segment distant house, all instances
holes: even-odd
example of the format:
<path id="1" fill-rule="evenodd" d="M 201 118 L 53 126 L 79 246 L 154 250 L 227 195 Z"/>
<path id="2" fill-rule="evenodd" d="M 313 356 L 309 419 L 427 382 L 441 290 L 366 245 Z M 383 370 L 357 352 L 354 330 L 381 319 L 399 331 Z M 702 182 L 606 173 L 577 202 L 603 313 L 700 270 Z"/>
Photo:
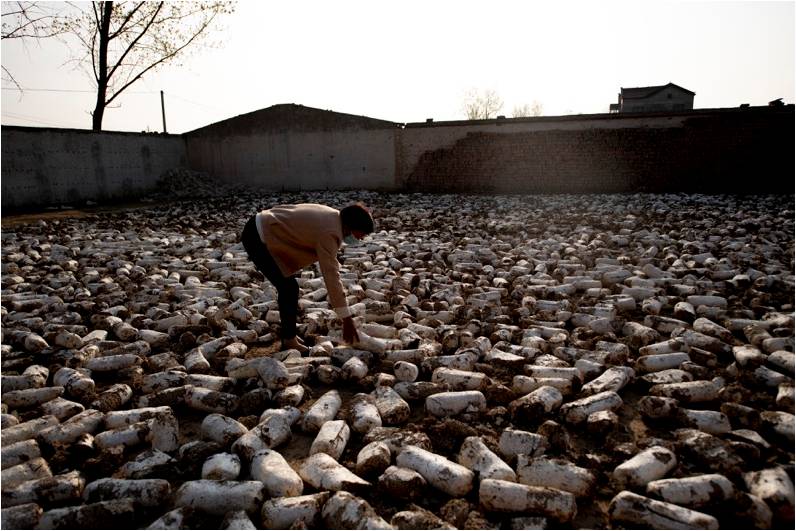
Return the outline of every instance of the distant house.
<path id="1" fill-rule="evenodd" d="M 610 104 L 609 112 L 613 113 L 642 112 L 656 112 L 692 110 L 695 93 L 672 83 L 666 85 L 634 88 L 621 88 L 618 97 L 618 103 Z"/>

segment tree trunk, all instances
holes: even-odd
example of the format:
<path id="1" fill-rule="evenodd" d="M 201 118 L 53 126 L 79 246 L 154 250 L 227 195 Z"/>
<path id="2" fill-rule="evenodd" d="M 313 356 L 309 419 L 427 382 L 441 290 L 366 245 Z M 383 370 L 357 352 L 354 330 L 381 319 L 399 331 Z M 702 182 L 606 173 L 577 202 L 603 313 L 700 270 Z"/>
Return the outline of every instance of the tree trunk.
<path id="1" fill-rule="evenodd" d="M 110 1 L 102 2 L 99 32 L 99 52 L 98 54 L 99 66 L 97 74 L 97 96 L 95 109 L 92 115 L 92 129 L 95 131 L 101 131 L 104 112 L 106 104 L 106 95 L 108 84 L 108 53 L 109 33 L 113 3 Z"/>

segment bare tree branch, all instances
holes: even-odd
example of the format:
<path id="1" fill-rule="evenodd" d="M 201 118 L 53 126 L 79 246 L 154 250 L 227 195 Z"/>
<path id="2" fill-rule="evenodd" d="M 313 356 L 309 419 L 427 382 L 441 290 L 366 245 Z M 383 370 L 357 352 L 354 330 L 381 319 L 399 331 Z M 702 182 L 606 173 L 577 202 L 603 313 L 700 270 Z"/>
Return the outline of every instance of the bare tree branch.
<path id="1" fill-rule="evenodd" d="M 512 117 L 537 117 L 543 115 L 543 106 L 538 100 L 534 100 L 533 104 L 526 104 L 515 106 L 512 113 Z"/>
<path id="2" fill-rule="evenodd" d="M 3 7 L 12 6 L 17 7 L 2 12 L 2 29 L 1 34 L 2 40 L 11 39 L 18 39 L 23 42 L 30 39 L 47 38 L 62 34 L 62 30 L 57 26 L 58 16 L 53 12 L 40 6 L 35 2 L 23 2 L 5 2 Z M 3 66 L 2 71 L 21 93 L 24 92 L 21 85 L 7 67 Z"/>
<path id="3" fill-rule="evenodd" d="M 98 5 L 98 2 L 92 2 L 92 6 L 94 17 L 94 21 L 96 25 L 96 28 L 99 28 L 101 25 L 100 15 L 97 9 Z"/>
<path id="4" fill-rule="evenodd" d="M 108 39 L 112 40 L 115 38 L 125 30 L 126 26 L 129 21 L 142 6 L 144 2 L 139 2 L 129 13 L 121 23 L 117 31 L 110 35 Z"/>
<path id="5" fill-rule="evenodd" d="M 15 78 L 8 69 L 4 66 L 2 66 L 2 71 L 7 75 L 9 80 L 14 83 L 17 89 L 21 92 L 23 92 L 23 90 L 21 86 Z"/>
<path id="6" fill-rule="evenodd" d="M 62 32 L 53 24 L 58 16 L 47 8 L 39 6 L 37 2 L 8 2 L 9 5 L 16 5 L 18 9 L 2 12 L 2 39 L 46 38 L 58 35 Z"/>
<path id="7" fill-rule="evenodd" d="M 108 74 L 108 79 L 110 80 L 127 55 L 134 49 L 136 45 L 151 27 L 155 20 L 163 5 L 163 2 L 159 2 L 158 6 L 147 24 L 140 33 L 128 46 L 122 55 Z M 124 88 L 124 87 L 117 92 L 117 94 L 121 92 Z M 109 40 L 113 38 L 114 37 L 110 37 Z"/>
<path id="8" fill-rule="evenodd" d="M 494 90 L 486 90 L 479 92 L 471 89 L 465 97 L 463 109 L 467 118 L 471 120 L 480 119 L 487 119 L 494 118 L 503 106 L 503 101 Z"/>
<path id="9" fill-rule="evenodd" d="M 112 97 L 105 102 L 109 103 L 112 101 L 123 91 L 144 75 L 148 71 L 173 58 L 189 45 L 200 35 L 201 31 L 196 33 L 184 44 L 168 55 L 164 57 L 147 67 L 142 71 L 132 80 L 116 91 Z M 202 31 L 209 25 L 211 21 L 209 21 L 203 26 Z"/>

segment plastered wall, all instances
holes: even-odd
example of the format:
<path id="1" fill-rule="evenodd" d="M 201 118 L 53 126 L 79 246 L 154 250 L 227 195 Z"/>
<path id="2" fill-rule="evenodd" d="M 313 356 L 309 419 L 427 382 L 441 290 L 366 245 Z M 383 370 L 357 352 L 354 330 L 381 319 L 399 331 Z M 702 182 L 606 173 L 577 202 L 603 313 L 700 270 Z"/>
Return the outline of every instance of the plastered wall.
<path id="1" fill-rule="evenodd" d="M 153 191 L 158 178 L 168 169 L 183 167 L 185 163 L 184 139 L 178 135 L 162 135 L 84 131 L 78 130 L 4 126 L 2 130 L 2 208 L 7 210 L 93 201 L 97 202 L 132 199 Z"/>
<path id="2" fill-rule="evenodd" d="M 395 190 L 394 129 L 344 129 L 319 131 L 261 131 L 229 136 L 218 134 L 189 136 L 186 141 L 191 168 L 222 177 L 226 181 L 266 190 L 291 190 L 356 189 Z"/>

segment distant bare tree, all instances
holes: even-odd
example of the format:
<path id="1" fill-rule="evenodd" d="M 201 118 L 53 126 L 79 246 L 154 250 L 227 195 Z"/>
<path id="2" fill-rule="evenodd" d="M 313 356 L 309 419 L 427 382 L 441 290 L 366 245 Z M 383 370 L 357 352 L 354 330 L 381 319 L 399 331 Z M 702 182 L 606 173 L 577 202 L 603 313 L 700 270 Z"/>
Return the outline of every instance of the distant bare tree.
<path id="1" fill-rule="evenodd" d="M 514 118 L 527 117 L 531 116 L 531 107 L 528 103 L 520 105 L 515 105 L 512 112 L 511 116 Z"/>
<path id="2" fill-rule="evenodd" d="M 11 39 L 27 40 L 53 37 L 61 32 L 53 26 L 58 16 L 51 6 L 35 2 L 4 2 L 2 4 L 2 40 Z M 22 93 L 22 87 L 4 64 L 2 68 L 3 80 L 12 82 Z"/>
<path id="3" fill-rule="evenodd" d="M 543 112 L 543 107 L 541 103 L 536 100 L 534 100 L 533 104 L 526 104 L 515 106 L 512 113 L 512 117 L 532 117 L 541 116 Z"/>
<path id="4" fill-rule="evenodd" d="M 488 119 L 496 117 L 498 112 L 503 108 L 503 101 L 494 90 L 489 89 L 479 92 L 475 90 L 469 91 L 465 97 L 463 108 L 468 120 L 484 119 Z"/>
<path id="5" fill-rule="evenodd" d="M 105 108 L 127 89 L 147 73 L 160 67 L 182 55 L 185 49 L 206 37 L 213 23 L 219 15 L 231 13 L 234 9 L 234 2 L 212 0 L 208 1 L 172 1 L 113 2 L 109 1 L 69 4 L 76 10 L 72 15 L 59 21 L 56 26 L 60 31 L 74 35 L 80 44 L 82 54 L 74 60 L 84 66 L 90 65 L 90 69 L 97 86 L 96 104 L 92 116 L 92 130 L 101 131 Z"/>

